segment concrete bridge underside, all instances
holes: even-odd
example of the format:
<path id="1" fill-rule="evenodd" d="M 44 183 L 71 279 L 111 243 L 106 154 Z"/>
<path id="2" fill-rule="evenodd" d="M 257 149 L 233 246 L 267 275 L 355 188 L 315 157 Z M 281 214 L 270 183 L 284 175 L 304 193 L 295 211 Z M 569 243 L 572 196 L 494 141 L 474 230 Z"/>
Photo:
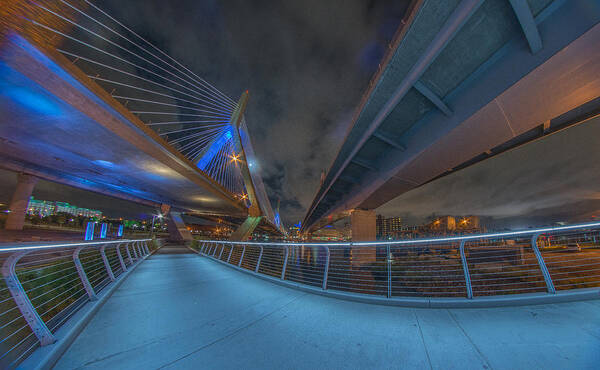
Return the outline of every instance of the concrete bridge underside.
<path id="1" fill-rule="evenodd" d="M 584 121 L 598 114 L 600 102 L 600 54 L 597 47 L 600 37 L 600 8 L 598 2 L 582 1 L 434 1 L 415 1 L 416 6 L 397 36 L 388 54 L 360 103 L 346 137 L 302 223 L 303 231 L 313 231 L 328 217 L 352 209 L 373 210 L 402 194 L 443 176 Z M 540 44 L 528 42 L 529 37 L 535 38 Z"/>
<path id="2" fill-rule="evenodd" d="M 31 43 L 23 37 L 14 35 L 0 46 L 0 167 L 10 170 L 30 174 L 40 178 L 156 207 L 167 204 L 178 210 L 200 213 L 246 216 L 248 210 L 240 201 L 168 144 L 67 59 L 56 52 Z"/>
<path id="3" fill-rule="evenodd" d="M 600 300 L 548 305 L 479 309 L 415 309 L 372 305 L 339 300 L 307 293 L 272 284 L 203 258 L 181 247 L 167 246 L 141 264 L 99 311 L 57 364 L 56 369 L 91 368 L 335 368 L 488 368 L 497 369 L 532 368 L 595 368 L 600 360 Z"/>

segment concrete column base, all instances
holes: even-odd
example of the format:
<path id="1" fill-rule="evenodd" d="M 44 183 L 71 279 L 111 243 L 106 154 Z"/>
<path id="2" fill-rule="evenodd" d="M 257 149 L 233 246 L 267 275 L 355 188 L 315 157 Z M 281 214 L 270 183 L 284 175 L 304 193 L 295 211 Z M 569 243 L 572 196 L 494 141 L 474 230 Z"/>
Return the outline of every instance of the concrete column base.
<path id="1" fill-rule="evenodd" d="M 353 211 L 350 216 L 352 236 L 352 241 L 376 241 L 376 216 L 374 210 L 362 210 L 358 209 Z M 359 247 L 351 249 L 352 259 L 353 263 L 362 264 L 372 263 L 376 261 L 376 248 L 357 248 Z"/>
<path id="2" fill-rule="evenodd" d="M 167 223 L 169 234 L 169 241 L 182 242 L 188 241 L 192 241 L 193 238 L 190 232 L 185 225 L 180 212 L 175 212 L 171 211 L 168 215 L 167 219 Z"/>
<path id="3" fill-rule="evenodd" d="M 254 217 L 249 215 L 246 220 L 238 228 L 238 229 L 233 232 L 229 239 L 229 240 L 234 241 L 244 241 L 248 239 L 259 224 L 263 216 Z"/>
<path id="4" fill-rule="evenodd" d="M 10 212 L 8 215 L 5 226 L 5 230 L 22 230 L 24 225 L 27 208 L 31 195 L 35 185 L 39 179 L 37 177 L 23 173 L 18 173 L 18 180 L 16 188 L 10 203 Z"/>

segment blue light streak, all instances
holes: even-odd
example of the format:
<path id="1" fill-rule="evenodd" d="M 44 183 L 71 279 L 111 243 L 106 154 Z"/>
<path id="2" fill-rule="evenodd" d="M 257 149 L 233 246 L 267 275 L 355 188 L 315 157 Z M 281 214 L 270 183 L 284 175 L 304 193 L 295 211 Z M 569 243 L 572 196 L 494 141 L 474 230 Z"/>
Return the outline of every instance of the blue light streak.
<path id="1" fill-rule="evenodd" d="M 43 95 L 23 87 L 9 86 L 2 86 L 0 89 L 0 94 L 9 98 L 24 108 L 38 113 L 44 115 L 57 116 L 62 114 L 61 109 L 50 99 Z M 4 73 L 3 68 L 1 73 Z"/>
<path id="2" fill-rule="evenodd" d="M 209 164 L 212 160 L 226 144 L 232 140 L 233 136 L 232 131 L 232 126 L 227 126 L 229 127 L 224 128 L 222 132 L 210 145 L 210 146 L 203 156 L 198 161 L 197 167 L 204 171 L 206 171 Z"/>
<path id="3" fill-rule="evenodd" d="M 94 160 L 96 161 L 92 161 L 96 164 L 106 168 L 114 168 L 115 166 L 115 164 L 109 161 L 103 160 Z"/>
<path id="4" fill-rule="evenodd" d="M 102 223 L 101 225 L 100 238 L 105 240 L 107 232 L 107 228 L 108 224 L 106 223 Z"/>
<path id="5" fill-rule="evenodd" d="M 93 222 L 88 222 L 86 226 L 86 231 L 84 240 L 89 241 L 93 240 L 94 238 L 94 233 L 95 223 Z"/>

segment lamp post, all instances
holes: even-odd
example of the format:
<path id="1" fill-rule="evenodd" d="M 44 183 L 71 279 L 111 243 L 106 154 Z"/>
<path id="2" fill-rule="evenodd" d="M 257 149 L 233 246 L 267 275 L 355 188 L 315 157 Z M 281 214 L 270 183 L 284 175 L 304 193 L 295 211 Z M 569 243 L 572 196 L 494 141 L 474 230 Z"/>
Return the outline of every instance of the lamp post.
<path id="1" fill-rule="evenodd" d="M 158 215 L 153 215 L 151 229 L 151 238 L 153 238 L 154 230 L 154 223 L 156 218 L 162 219 L 163 215 L 159 213 Z"/>

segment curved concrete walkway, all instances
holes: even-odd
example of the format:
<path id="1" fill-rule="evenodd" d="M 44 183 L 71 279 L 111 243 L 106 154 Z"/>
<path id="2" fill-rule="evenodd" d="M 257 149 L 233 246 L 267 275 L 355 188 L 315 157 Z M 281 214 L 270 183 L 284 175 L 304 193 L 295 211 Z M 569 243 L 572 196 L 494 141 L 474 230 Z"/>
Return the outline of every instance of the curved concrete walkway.
<path id="1" fill-rule="evenodd" d="M 56 369 L 92 368 L 97 369 L 281 369 L 302 368 L 311 369 L 334 368 L 537 369 L 593 369 L 600 363 L 600 300 L 549 305 L 478 309 L 418 309 L 372 305 L 345 301 L 302 292 L 273 284 L 181 250 L 166 247 L 140 265 L 100 310 L 57 364 Z"/>

